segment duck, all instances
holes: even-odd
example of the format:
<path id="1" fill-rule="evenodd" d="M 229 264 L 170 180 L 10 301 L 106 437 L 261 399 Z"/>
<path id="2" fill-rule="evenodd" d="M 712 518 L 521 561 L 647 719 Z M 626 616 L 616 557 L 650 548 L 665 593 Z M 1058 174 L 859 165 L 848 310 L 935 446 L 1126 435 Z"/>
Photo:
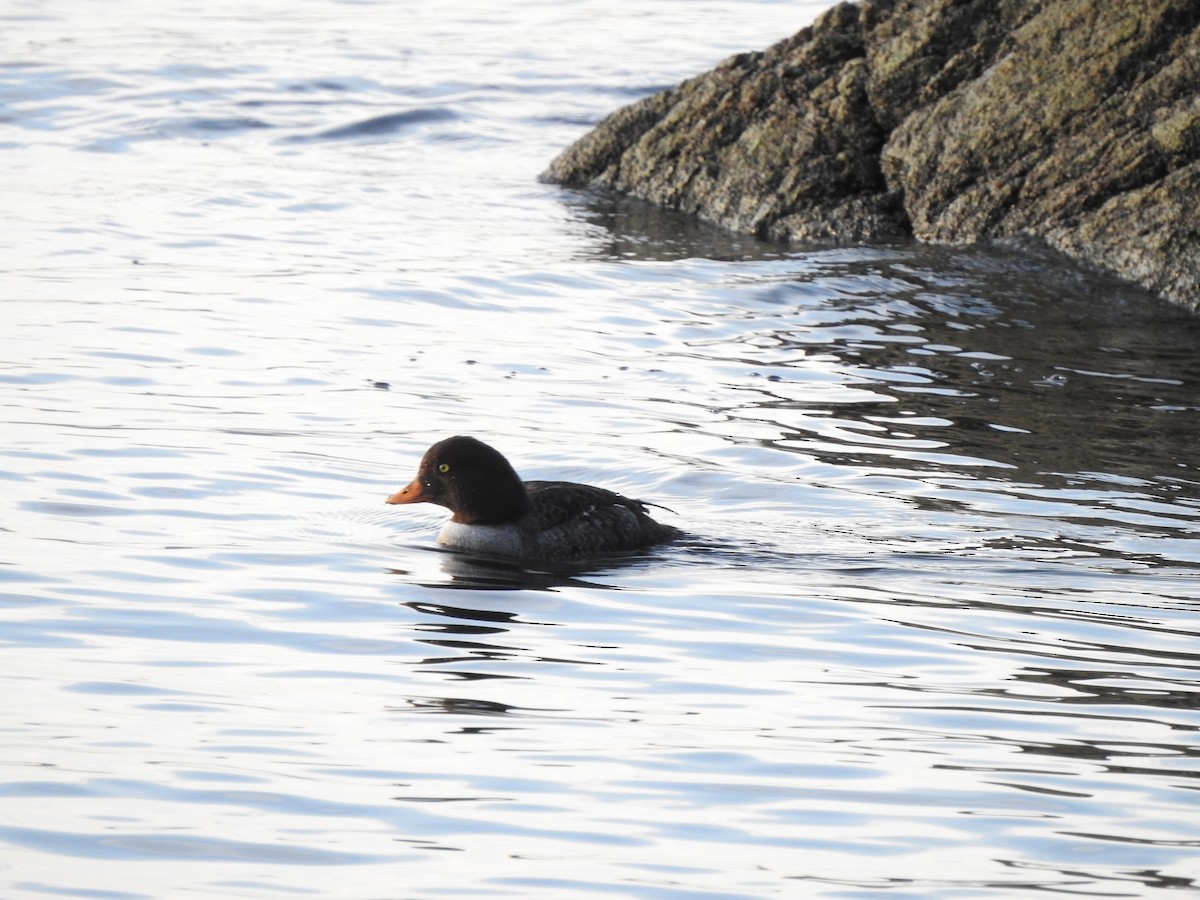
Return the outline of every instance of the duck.
<path id="1" fill-rule="evenodd" d="M 646 502 L 629 498 L 606 488 L 564 481 L 523 481 L 505 456 L 489 445 L 473 437 L 460 435 L 437 441 L 424 453 L 413 481 L 385 499 L 387 504 L 432 503 L 450 509 L 452 516 L 439 532 L 438 544 L 451 549 L 499 557 L 545 561 L 571 560 L 641 550 L 679 538 L 681 530 L 651 518 Z"/>

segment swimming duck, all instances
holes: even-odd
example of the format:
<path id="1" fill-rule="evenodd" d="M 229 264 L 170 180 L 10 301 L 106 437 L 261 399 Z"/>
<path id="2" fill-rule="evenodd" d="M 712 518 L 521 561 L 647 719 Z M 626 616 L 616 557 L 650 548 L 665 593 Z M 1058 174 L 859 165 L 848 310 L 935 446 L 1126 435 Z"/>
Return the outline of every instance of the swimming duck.
<path id="1" fill-rule="evenodd" d="M 454 436 L 434 444 L 425 452 L 413 482 L 387 498 L 389 505 L 428 502 L 446 507 L 454 514 L 440 532 L 438 542 L 447 547 L 497 556 L 545 560 L 564 560 L 641 549 L 677 538 L 681 531 L 650 518 L 645 503 L 599 487 L 560 481 L 522 481 L 506 458 L 494 448 L 470 436 Z"/>

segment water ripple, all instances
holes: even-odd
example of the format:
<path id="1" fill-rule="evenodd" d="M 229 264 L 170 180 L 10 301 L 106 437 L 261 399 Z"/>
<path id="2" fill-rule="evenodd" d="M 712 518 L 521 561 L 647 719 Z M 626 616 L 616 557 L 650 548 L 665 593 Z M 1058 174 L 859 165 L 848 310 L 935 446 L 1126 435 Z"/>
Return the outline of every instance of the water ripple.
<path id="1" fill-rule="evenodd" d="M 256 10 L 111 7 L 99 18 L 75 2 L 9 22 L 10 64 L 0 67 L 9 209 L 0 401 L 4 423 L 0 733 L 4 897 L 325 896 L 504 896 L 741 897 L 901 894 L 936 899 L 1064 894 L 1143 896 L 1196 887 L 1197 582 L 1200 485 L 1196 464 L 1200 332 L 1195 319 L 1033 247 L 772 247 L 631 200 L 562 191 L 535 181 L 550 157 L 616 105 L 796 29 L 794 3 L 634 4 L 623 17 L 597 6 L 347 8 L 306 0 Z M 644 554 L 558 566 L 499 563 L 437 549 L 444 509 L 384 506 L 433 440 L 472 432 L 502 448 L 524 477 L 590 481 L 666 506 L 687 537 Z"/>

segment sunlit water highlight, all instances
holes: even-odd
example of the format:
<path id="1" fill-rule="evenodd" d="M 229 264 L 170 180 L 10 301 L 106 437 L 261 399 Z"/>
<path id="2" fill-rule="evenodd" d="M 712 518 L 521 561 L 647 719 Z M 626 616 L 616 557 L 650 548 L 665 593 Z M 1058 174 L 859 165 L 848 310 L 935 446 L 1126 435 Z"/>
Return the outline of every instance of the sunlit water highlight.
<path id="1" fill-rule="evenodd" d="M 3 897 L 867 897 L 1147 896 L 1200 886 L 1197 737 L 1200 327 L 1192 318 L 1030 247 L 954 251 L 903 245 L 782 252 L 627 203 L 565 193 L 534 180 L 554 153 L 616 105 L 794 31 L 821 7 L 765 2 L 588 4 L 428 7 L 310 2 L 273 7 L 33 5 L 8 11 L 1 34 L 6 206 L 0 471 L 6 490 L 0 594 L 0 884 Z M 591 481 L 663 504 L 687 539 L 631 560 L 532 570 L 437 552 L 438 509 L 383 507 L 432 440 L 472 432 L 504 449 L 525 476 Z"/>

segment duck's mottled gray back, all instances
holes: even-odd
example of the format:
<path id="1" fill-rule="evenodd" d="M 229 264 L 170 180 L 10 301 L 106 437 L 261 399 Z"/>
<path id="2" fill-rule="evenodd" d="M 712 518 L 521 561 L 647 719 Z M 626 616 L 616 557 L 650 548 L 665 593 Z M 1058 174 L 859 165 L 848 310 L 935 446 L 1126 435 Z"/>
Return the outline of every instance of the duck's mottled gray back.
<path id="1" fill-rule="evenodd" d="M 526 481 L 531 507 L 527 520 L 528 530 L 537 536 L 535 554 L 538 558 L 565 558 L 641 549 L 676 538 L 682 533 L 651 518 L 642 502 L 602 488 L 566 482 Z"/>

